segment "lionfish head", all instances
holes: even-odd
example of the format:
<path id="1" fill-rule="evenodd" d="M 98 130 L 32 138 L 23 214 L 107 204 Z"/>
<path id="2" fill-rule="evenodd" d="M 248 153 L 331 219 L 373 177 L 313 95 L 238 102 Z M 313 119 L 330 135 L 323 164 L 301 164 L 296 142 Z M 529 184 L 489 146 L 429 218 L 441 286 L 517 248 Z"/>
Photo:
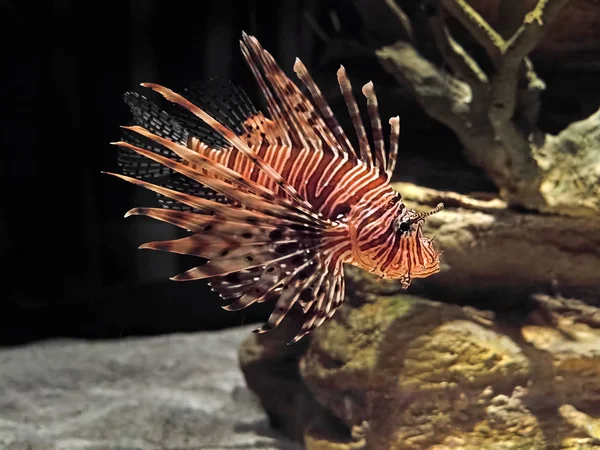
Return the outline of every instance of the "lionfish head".
<path id="1" fill-rule="evenodd" d="M 400 240 L 400 250 L 396 256 L 398 261 L 402 263 L 395 266 L 394 277 L 402 279 L 407 288 L 410 283 L 411 278 L 424 278 L 437 272 L 440 270 L 440 253 L 434 248 L 433 239 L 424 236 L 422 228 L 426 217 L 430 216 L 437 213 L 443 209 L 443 204 L 439 203 L 433 210 L 426 212 L 420 212 L 407 208 L 403 209 L 402 213 L 395 219 L 393 226 Z"/>

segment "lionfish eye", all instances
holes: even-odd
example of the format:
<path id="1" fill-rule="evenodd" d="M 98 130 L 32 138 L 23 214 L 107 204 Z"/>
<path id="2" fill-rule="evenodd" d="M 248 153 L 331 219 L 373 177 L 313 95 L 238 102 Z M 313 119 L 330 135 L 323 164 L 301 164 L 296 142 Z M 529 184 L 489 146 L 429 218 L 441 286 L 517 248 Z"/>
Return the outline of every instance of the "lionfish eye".
<path id="1" fill-rule="evenodd" d="M 405 221 L 401 222 L 400 222 L 396 229 L 402 232 L 405 233 L 409 231 L 411 227 L 411 223 Z"/>
<path id="2" fill-rule="evenodd" d="M 407 220 L 403 220 L 397 219 L 394 223 L 394 231 L 398 232 L 398 231 L 404 234 L 410 232 L 413 222 L 413 221 L 409 219 Z"/>

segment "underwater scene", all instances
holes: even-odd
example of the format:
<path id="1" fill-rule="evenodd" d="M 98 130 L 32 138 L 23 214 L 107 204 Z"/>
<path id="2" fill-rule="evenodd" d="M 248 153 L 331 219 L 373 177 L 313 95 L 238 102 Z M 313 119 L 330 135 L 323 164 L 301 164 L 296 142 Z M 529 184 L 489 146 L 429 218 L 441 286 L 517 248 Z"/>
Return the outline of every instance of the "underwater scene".
<path id="1" fill-rule="evenodd" d="M 3 111 L 5 138 L 3 157 L 4 203 L 1 220 L 5 282 L 0 311 L 0 450 L 124 450 L 267 449 L 298 450 L 600 450 L 600 3 L 596 0 L 228 0 L 187 3 L 156 0 L 80 3 L 67 0 L 35 6 L 9 0 L 0 6 L 5 18 Z"/>

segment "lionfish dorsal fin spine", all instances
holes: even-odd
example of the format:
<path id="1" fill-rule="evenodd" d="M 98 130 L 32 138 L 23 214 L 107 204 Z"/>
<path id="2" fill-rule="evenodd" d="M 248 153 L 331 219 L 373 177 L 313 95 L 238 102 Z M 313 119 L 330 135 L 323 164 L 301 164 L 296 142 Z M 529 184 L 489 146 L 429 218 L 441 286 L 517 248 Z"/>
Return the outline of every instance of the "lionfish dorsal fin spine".
<path id="1" fill-rule="evenodd" d="M 375 155 L 375 164 L 381 172 L 386 172 L 386 164 L 385 147 L 380 116 L 378 108 L 378 102 L 372 81 L 371 81 L 363 86 L 362 91 L 367 100 L 367 108 L 370 119 Z"/>
<path id="2" fill-rule="evenodd" d="M 389 180 L 392 176 L 396 165 L 398 150 L 398 143 L 400 131 L 400 118 L 397 116 L 389 119 L 390 128 L 390 147 L 388 155 L 388 159 L 386 172 Z"/>
<path id="3" fill-rule="evenodd" d="M 256 39 L 252 37 L 248 37 L 242 41 L 248 46 L 253 58 L 248 61 L 249 64 L 256 64 L 258 69 L 262 71 L 269 83 L 269 87 L 274 92 L 274 96 L 279 103 L 282 121 L 286 124 L 293 141 L 298 147 L 307 148 L 311 144 L 315 145 L 317 140 L 312 130 L 303 123 L 302 116 L 295 111 L 292 102 L 294 92 L 293 87 L 285 75 L 268 52 L 262 48 Z"/>
<path id="4" fill-rule="evenodd" d="M 294 70 L 310 94 L 322 117 L 316 114 L 317 120 L 323 129 L 331 133 L 334 144 L 332 148 L 336 149 L 338 147 L 347 154 L 354 156 L 356 153 L 346 134 L 333 114 L 333 113 L 321 91 L 300 59 L 296 58 L 294 65 Z"/>
<path id="5" fill-rule="evenodd" d="M 288 131 L 284 125 L 284 115 L 280 105 L 277 100 L 264 73 L 259 68 L 259 64 L 254 62 L 254 57 L 249 47 L 245 45 L 244 40 L 248 37 L 244 32 L 243 37 L 240 43 L 242 54 L 255 78 L 267 102 L 267 108 L 275 125 L 279 130 L 284 139 L 283 144 L 287 145 L 291 145 L 291 138 Z"/>
<path id="6" fill-rule="evenodd" d="M 241 42 L 243 53 L 252 72 L 257 80 L 264 80 L 259 84 L 269 104 L 273 105 L 270 109 L 271 114 L 283 124 L 297 146 L 307 148 L 321 148 L 324 143 L 335 151 L 336 147 L 336 140 L 309 100 L 287 76 L 276 62 L 270 53 L 265 50 L 255 38 L 244 35 Z"/>
<path id="7" fill-rule="evenodd" d="M 337 73 L 338 81 L 343 96 L 359 141 L 360 159 L 365 162 L 368 168 L 373 167 L 373 161 L 371 153 L 371 150 L 363 123 L 360 114 L 359 108 L 352 92 L 352 86 L 344 67 L 341 66 Z"/>

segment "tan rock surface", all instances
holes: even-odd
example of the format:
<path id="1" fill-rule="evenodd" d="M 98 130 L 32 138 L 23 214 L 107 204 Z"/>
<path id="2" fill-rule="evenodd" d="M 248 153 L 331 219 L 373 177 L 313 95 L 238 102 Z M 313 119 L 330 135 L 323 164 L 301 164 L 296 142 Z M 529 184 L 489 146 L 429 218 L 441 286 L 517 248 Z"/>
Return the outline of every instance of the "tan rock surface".
<path id="1" fill-rule="evenodd" d="M 421 283 L 446 293 L 460 297 L 497 296 L 507 298 L 514 294 L 545 292 L 558 292 L 600 303 L 600 217 L 579 218 L 523 213 L 507 208 L 504 202 L 496 198 L 480 199 L 450 192 L 443 192 L 419 187 L 406 183 L 396 183 L 395 187 L 410 205 L 418 208 L 436 204 L 441 201 L 447 205 L 445 210 L 429 218 L 426 223 L 426 234 L 436 235 L 436 245 L 444 251 L 442 259 L 444 266 L 441 273 L 428 278 Z"/>
<path id="2" fill-rule="evenodd" d="M 460 306 L 436 302 L 394 291 L 392 283 L 378 283 L 361 271 L 350 269 L 347 274 L 352 295 L 332 320 L 314 333 L 307 349 L 301 349 L 293 356 L 282 354 L 288 367 L 298 367 L 291 384 L 278 358 L 268 351 L 276 347 L 264 336 L 260 342 L 254 336 L 245 342 L 243 353 L 257 355 L 249 365 L 242 360 L 247 379 L 255 380 L 250 385 L 270 407 L 282 429 L 302 429 L 306 449 L 391 449 L 406 450 L 587 449 L 596 448 L 596 417 L 600 416 L 600 330 L 567 318 L 557 327 L 543 321 L 541 312 L 536 311 L 521 322 L 512 323 Z M 307 414 L 291 414 L 292 408 L 273 407 L 274 391 L 294 392 L 292 405 L 302 405 Z M 255 377 L 267 373 L 268 377 Z"/>

